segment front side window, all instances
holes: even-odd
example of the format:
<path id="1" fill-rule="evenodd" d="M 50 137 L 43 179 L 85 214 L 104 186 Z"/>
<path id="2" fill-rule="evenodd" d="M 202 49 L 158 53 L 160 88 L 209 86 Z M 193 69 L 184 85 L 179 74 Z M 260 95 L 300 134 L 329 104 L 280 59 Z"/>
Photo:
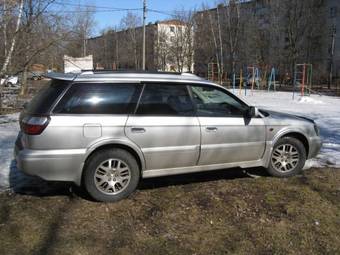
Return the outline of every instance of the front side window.
<path id="1" fill-rule="evenodd" d="M 249 107 L 243 103 L 232 96 L 228 94 L 224 91 L 212 87 L 204 86 L 191 86 L 193 99 L 196 105 L 197 111 L 197 116 L 216 117 L 240 117 L 244 115 L 244 113 Z"/>
<path id="2" fill-rule="evenodd" d="M 138 108 L 136 112 L 137 115 L 158 115 L 171 116 L 190 116 L 194 114 L 194 109 L 187 87 L 184 85 L 178 85 L 156 84 L 147 84 L 144 89 Z"/>
<path id="3" fill-rule="evenodd" d="M 55 108 L 53 113 L 68 114 L 128 114 L 133 112 L 138 98 L 139 89 L 140 85 L 128 84 L 97 84 L 90 83 L 86 84 L 73 84 Z"/>

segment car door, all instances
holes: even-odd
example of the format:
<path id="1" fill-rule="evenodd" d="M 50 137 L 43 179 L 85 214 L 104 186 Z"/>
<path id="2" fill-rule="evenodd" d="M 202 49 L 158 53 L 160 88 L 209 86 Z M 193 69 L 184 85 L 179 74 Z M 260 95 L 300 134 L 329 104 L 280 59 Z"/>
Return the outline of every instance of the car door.
<path id="1" fill-rule="evenodd" d="M 125 130 L 127 137 L 137 144 L 141 149 L 145 158 L 147 170 L 195 166 L 199 158 L 200 136 L 200 128 L 198 120 L 195 114 L 193 104 L 187 86 L 179 84 L 149 83 L 145 84 L 136 111 L 134 115 L 130 115 L 127 121 Z"/>
<path id="2" fill-rule="evenodd" d="M 201 130 L 201 152 L 199 161 L 199 165 L 204 165 L 230 163 L 243 162 L 259 160 L 263 155 L 265 148 L 265 127 L 264 122 L 261 117 L 251 118 L 246 118 L 244 113 L 249 107 L 236 97 L 222 88 L 203 85 L 191 86 L 192 97 L 195 103 L 197 115 L 199 119 Z"/>

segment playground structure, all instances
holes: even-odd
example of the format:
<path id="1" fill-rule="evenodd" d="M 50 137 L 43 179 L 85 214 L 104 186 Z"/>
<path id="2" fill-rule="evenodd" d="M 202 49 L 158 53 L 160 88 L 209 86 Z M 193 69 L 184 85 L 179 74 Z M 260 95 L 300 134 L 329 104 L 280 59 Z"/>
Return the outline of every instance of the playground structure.
<path id="1" fill-rule="evenodd" d="M 273 90 L 276 91 L 276 87 L 277 83 L 276 78 L 277 72 L 275 68 L 273 67 L 272 66 L 270 77 L 269 75 L 268 86 L 268 91 L 270 91 L 273 85 Z"/>
<path id="2" fill-rule="evenodd" d="M 261 69 L 255 65 L 247 66 L 240 68 L 238 72 L 232 73 L 229 78 L 224 71 L 223 75 L 219 74 L 217 63 L 208 63 L 208 79 L 214 82 L 216 82 L 231 89 L 235 95 L 236 89 L 240 95 L 243 90 L 246 96 L 248 90 L 251 90 L 251 95 L 255 89 L 267 89 L 268 92 L 277 90 L 278 86 L 290 84 L 289 82 L 285 84 L 285 80 L 280 80 L 278 69 L 274 66 L 270 67 L 267 66 L 263 68 L 261 73 Z M 310 95 L 311 92 L 318 94 L 317 92 L 312 90 L 313 65 L 304 63 L 306 64 L 296 64 L 294 71 L 293 89 L 291 86 L 293 93 L 293 100 L 298 88 L 300 88 L 301 96 Z M 290 88 L 288 87 L 283 87 L 284 91 Z M 289 77 L 288 71 L 285 75 Z"/>
<path id="3" fill-rule="evenodd" d="M 257 89 L 260 89 L 260 82 L 261 78 L 260 75 L 259 68 L 258 68 L 254 66 L 250 66 L 248 67 L 247 68 L 247 74 L 248 72 L 247 79 L 247 83 L 250 84 L 251 84 L 251 90 L 253 91 L 256 84 Z"/>
<path id="4" fill-rule="evenodd" d="M 277 71 L 273 66 L 271 69 L 270 75 L 267 77 L 268 72 L 267 67 L 264 72 L 262 76 L 260 68 L 254 65 L 245 67 L 241 69 L 238 73 L 232 73 L 229 78 L 227 72 L 225 72 L 221 75 L 219 72 L 219 68 L 217 63 L 208 63 L 208 71 L 207 75 L 208 80 L 218 83 L 229 88 L 233 87 L 233 92 L 237 86 L 240 90 L 244 89 L 246 91 L 250 89 L 252 91 L 255 89 L 263 89 L 268 88 L 269 92 L 272 89 L 276 90 L 277 81 L 276 79 Z"/>
<path id="5" fill-rule="evenodd" d="M 208 66 L 208 80 L 219 83 L 222 85 L 224 84 L 228 84 L 227 73 L 225 72 L 224 71 L 222 75 L 220 75 L 219 70 L 218 64 L 216 63 L 209 63 Z"/>
<path id="6" fill-rule="evenodd" d="M 276 77 L 277 73 L 277 70 L 273 67 L 271 68 L 271 72 L 269 76 L 267 76 L 267 70 L 265 70 L 264 74 L 261 78 L 261 73 L 259 68 L 255 66 L 249 66 L 245 69 L 246 71 L 245 73 L 243 69 L 240 69 L 239 76 L 235 74 L 233 74 L 232 79 L 232 86 L 234 94 L 235 92 L 236 83 L 239 81 L 238 86 L 239 90 L 239 94 L 241 94 L 241 91 L 244 90 L 246 96 L 248 90 L 250 89 L 252 94 L 253 94 L 254 89 L 259 89 L 257 90 L 268 88 L 268 91 L 272 90 L 276 91 L 277 81 Z"/>
<path id="7" fill-rule="evenodd" d="M 309 95 L 312 90 L 312 82 L 313 68 L 312 64 L 296 64 L 294 70 L 294 79 L 293 100 L 295 96 L 296 89 L 299 85 L 301 89 L 301 96 Z"/>

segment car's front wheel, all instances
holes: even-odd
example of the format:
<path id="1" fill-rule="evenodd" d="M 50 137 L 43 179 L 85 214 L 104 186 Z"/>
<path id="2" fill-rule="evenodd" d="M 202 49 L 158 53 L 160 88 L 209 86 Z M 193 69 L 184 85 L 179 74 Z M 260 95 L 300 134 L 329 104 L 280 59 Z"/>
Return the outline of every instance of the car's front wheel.
<path id="1" fill-rule="evenodd" d="M 295 138 L 291 137 L 284 137 L 280 139 L 275 145 L 272 152 L 270 160 L 269 166 L 267 170 L 272 176 L 279 177 L 288 177 L 293 176 L 299 174 L 302 170 L 305 164 L 306 158 L 306 150 L 302 142 Z"/>
<path id="2" fill-rule="evenodd" d="M 123 199 L 132 193 L 137 187 L 140 177 L 140 173 L 138 165 L 135 158 L 127 151 L 120 149 L 110 149 L 108 150 L 99 151 L 88 159 L 85 170 L 84 169 L 83 183 L 86 190 L 93 199 L 104 202 L 114 202 Z"/>

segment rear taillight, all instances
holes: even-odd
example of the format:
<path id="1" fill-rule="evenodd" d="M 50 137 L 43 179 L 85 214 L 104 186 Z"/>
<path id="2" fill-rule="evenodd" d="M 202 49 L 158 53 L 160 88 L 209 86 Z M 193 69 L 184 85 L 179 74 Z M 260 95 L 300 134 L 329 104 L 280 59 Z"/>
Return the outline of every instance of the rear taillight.
<path id="1" fill-rule="evenodd" d="M 26 116 L 22 118 L 20 122 L 21 130 L 25 133 L 29 135 L 38 135 L 42 133 L 49 123 L 50 119 L 48 116 Z"/>

